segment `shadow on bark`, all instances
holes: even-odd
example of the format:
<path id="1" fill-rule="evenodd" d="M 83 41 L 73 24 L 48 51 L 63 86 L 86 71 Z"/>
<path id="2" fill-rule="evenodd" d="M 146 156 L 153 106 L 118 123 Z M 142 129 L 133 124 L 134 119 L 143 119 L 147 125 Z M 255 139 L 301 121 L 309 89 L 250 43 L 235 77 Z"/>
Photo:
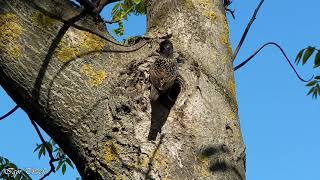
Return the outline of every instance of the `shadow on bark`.
<path id="1" fill-rule="evenodd" d="M 152 109 L 151 114 L 151 123 L 148 138 L 149 141 L 155 141 L 158 134 L 159 133 L 161 133 L 161 129 L 165 123 L 169 114 L 171 109 L 175 103 L 176 100 L 181 90 L 180 84 L 177 81 L 175 84 L 164 93 L 160 94 L 159 98 L 155 101 L 151 101 L 151 105 Z"/>
<path id="2" fill-rule="evenodd" d="M 43 60 L 37 75 L 31 94 L 32 95 L 31 102 L 31 106 L 37 106 L 29 109 L 30 114 L 28 113 L 29 118 L 34 126 L 36 127 L 35 120 L 40 118 L 45 118 L 46 115 L 40 114 L 42 113 L 37 112 L 39 104 L 41 88 L 46 73 L 51 60 L 54 55 L 55 51 L 58 47 L 59 44 L 66 33 L 71 26 L 86 16 L 86 12 L 82 11 L 81 13 L 65 21 L 52 41 Z M 52 171 L 55 172 L 55 168 L 53 164 L 52 163 L 54 159 L 52 155 L 49 154 L 50 158 L 49 165 L 50 163 L 51 169 L 48 174 L 46 174 L 43 178 L 49 175 Z M 45 13 L 46 13 L 46 10 L 45 10 L 32 1 L 28 1 L 35 9 Z M 46 122 L 39 120 L 38 120 L 36 124 L 42 124 L 42 125 Z M 67 155 L 71 155 L 70 158 L 73 159 L 75 158 L 70 154 Z M 48 147 L 46 147 L 48 151 L 49 153 L 49 151 Z M 40 134 L 40 138 L 42 137 Z M 52 130 L 51 133 L 53 133 Z M 55 140 L 57 139 L 56 137 Z"/>
<path id="3" fill-rule="evenodd" d="M 200 155 L 202 158 L 206 158 L 210 160 L 208 168 L 211 173 L 228 172 L 234 173 L 238 180 L 244 180 L 244 177 L 232 162 L 226 160 L 225 157 L 229 157 L 230 156 L 230 152 L 229 148 L 225 145 L 220 145 L 218 146 L 212 146 L 204 148 L 201 152 Z"/>
<path id="4" fill-rule="evenodd" d="M 49 48 L 44 60 L 43 61 L 40 69 L 36 79 L 34 87 L 32 91 L 32 103 L 33 105 L 37 104 L 39 99 L 41 86 L 43 81 L 43 79 L 47 70 L 49 63 L 53 56 L 56 48 L 57 48 L 63 37 L 67 31 L 73 24 L 86 16 L 86 12 L 84 11 L 80 13 L 80 14 L 73 17 L 66 21 L 60 29 L 56 36 L 55 37 L 52 41 Z M 45 13 L 45 10 L 41 8 L 33 2 L 31 1 L 35 8 L 36 9 L 40 11 Z"/>

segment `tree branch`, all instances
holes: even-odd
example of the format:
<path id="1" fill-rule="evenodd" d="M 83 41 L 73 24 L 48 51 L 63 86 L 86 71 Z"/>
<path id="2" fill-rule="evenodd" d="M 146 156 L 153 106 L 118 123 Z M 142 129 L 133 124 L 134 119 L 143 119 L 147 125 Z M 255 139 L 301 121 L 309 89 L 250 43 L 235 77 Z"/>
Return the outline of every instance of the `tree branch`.
<path id="1" fill-rule="evenodd" d="M 87 10 L 92 11 L 94 10 L 96 6 L 90 1 L 88 0 L 75 0 L 87 9 Z"/>
<path id="2" fill-rule="evenodd" d="M 95 4 L 93 3 L 89 0 L 75 0 L 78 2 L 82 5 L 90 12 L 94 13 L 95 15 L 99 15 L 100 13 L 106 5 L 110 4 L 114 2 L 121 1 L 119 0 L 100 0 Z"/>
<path id="3" fill-rule="evenodd" d="M 101 38 L 106 41 L 118 46 L 125 47 L 130 47 L 132 46 L 127 46 L 117 42 L 112 39 L 109 38 L 104 35 L 94 31 L 88 28 L 78 25 L 74 23 L 75 24 L 71 24 L 71 26 L 77 29 L 88 32 L 97 36 Z M 54 14 L 47 11 L 36 3 L 32 1 L 31 1 L 36 8 L 38 10 L 45 15 L 51 18 L 62 22 L 63 23 L 69 23 L 68 20 L 66 20 Z M 138 46 L 136 50 L 138 50 L 142 47 L 147 44 L 147 40 L 146 43 L 143 44 L 143 46 Z"/>
<path id="4" fill-rule="evenodd" d="M 112 21 L 102 20 L 107 24 L 112 24 L 120 22 L 118 21 Z"/>
<path id="5" fill-rule="evenodd" d="M 51 174 L 51 172 L 55 172 L 55 167 L 53 163 L 54 162 L 59 160 L 59 159 L 54 158 L 52 152 L 52 151 L 47 144 L 47 143 L 44 139 L 37 125 L 33 119 L 32 120 L 30 116 L 29 115 L 30 120 L 36 131 L 42 143 L 45 147 L 49 155 L 50 161 L 49 160 L 50 167 L 50 171 L 44 175 L 44 176 L 40 178 L 40 180 L 44 180 L 43 179 Z"/>
<path id="6" fill-rule="evenodd" d="M 102 11 L 105 6 L 114 2 L 117 2 L 121 0 L 99 0 L 99 1 L 96 6 L 96 9 L 93 11 L 98 14 Z"/>
<path id="7" fill-rule="evenodd" d="M 264 1 L 265 0 L 261 0 L 254 12 L 253 17 L 252 15 L 251 19 L 248 24 L 245 30 L 237 47 L 236 48 L 232 58 L 232 62 L 234 61 L 244 41 L 250 28 L 252 24 L 256 18 L 256 16 L 258 12 Z"/>
<path id="8" fill-rule="evenodd" d="M 238 70 L 240 68 L 250 61 L 253 57 L 254 57 L 265 47 L 269 45 L 273 45 L 277 47 L 281 52 L 293 70 L 299 79 L 304 82 L 308 82 L 313 79 L 313 75 L 310 80 L 305 80 L 302 78 L 301 77 L 296 70 L 292 64 L 284 51 L 281 47 L 281 46 L 274 42 L 268 42 L 263 45 L 258 49 L 248 58 L 244 61 L 235 67 L 234 66 L 234 71 Z"/>
<path id="9" fill-rule="evenodd" d="M 17 104 L 14 108 L 4 115 L 0 117 L 0 120 L 2 120 L 14 113 L 19 107 Z"/>

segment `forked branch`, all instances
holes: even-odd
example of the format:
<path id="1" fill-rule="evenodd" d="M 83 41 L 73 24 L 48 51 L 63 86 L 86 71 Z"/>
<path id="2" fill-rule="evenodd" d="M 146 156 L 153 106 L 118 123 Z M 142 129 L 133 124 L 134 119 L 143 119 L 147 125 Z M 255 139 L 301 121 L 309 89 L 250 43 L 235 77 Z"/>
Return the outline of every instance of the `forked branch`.
<path id="1" fill-rule="evenodd" d="M 235 59 L 245 39 L 250 29 L 252 24 L 256 18 L 256 16 L 258 12 L 264 1 L 265 0 L 261 0 L 254 12 L 254 13 L 251 18 L 251 19 L 248 24 L 241 38 L 239 43 L 236 48 L 233 54 L 232 61 L 232 63 Z"/>

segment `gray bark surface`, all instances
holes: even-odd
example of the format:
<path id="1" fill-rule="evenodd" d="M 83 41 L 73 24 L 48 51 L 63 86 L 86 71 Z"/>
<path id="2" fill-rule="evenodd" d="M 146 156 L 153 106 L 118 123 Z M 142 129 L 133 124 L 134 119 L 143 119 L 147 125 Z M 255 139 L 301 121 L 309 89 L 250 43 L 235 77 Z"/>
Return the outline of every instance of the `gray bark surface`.
<path id="1" fill-rule="evenodd" d="M 0 2 L 0 84 L 19 106 L 47 132 L 73 161 L 83 179 L 245 179 L 245 148 L 242 141 L 237 109 L 229 34 L 223 5 L 221 1 L 202 0 L 147 0 L 147 36 L 149 40 L 142 40 L 129 47 L 121 46 L 107 34 L 101 24 L 93 22 L 92 17 L 71 6 L 68 1 L 48 0 L 37 1 L 6 0 Z M 164 101 L 150 102 L 150 85 L 148 68 L 159 43 L 157 38 L 168 34 L 172 34 L 175 55 L 179 63 L 180 83 L 176 83 L 172 88 L 174 104 Z"/>

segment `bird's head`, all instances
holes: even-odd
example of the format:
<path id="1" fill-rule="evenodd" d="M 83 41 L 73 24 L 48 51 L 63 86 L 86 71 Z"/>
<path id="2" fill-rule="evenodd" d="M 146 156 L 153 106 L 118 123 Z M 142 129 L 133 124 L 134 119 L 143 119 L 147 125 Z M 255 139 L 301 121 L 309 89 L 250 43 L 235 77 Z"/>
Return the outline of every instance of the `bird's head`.
<path id="1" fill-rule="evenodd" d="M 171 41 L 167 39 L 163 41 L 158 45 L 160 46 L 159 51 L 160 55 L 164 56 L 165 57 L 172 57 L 173 55 L 173 45 Z"/>

